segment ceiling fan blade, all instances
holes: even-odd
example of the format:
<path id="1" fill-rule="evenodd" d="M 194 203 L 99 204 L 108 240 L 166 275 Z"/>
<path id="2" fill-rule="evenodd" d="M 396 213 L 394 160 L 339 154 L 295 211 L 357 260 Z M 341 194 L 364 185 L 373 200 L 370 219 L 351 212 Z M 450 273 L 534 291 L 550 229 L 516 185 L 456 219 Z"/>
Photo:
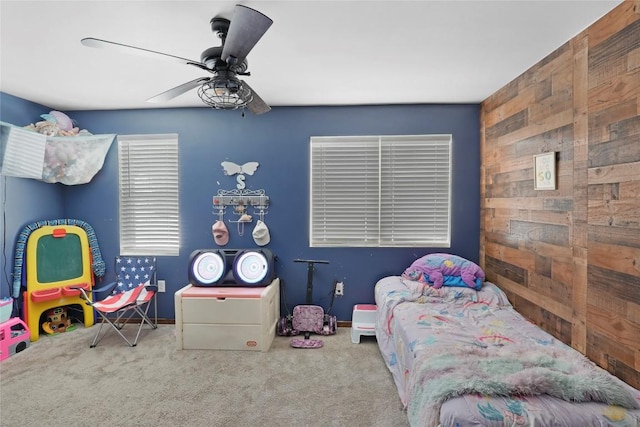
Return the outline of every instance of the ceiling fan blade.
<path id="1" fill-rule="evenodd" d="M 241 5 L 236 5 L 223 48 L 221 58 L 228 63 L 232 65 L 243 61 L 255 45 L 266 32 L 273 22 L 270 18 L 255 10 Z"/>
<path id="2" fill-rule="evenodd" d="M 97 48 L 107 48 L 120 51 L 125 53 L 134 54 L 157 58 L 159 56 L 182 64 L 191 65 L 207 70 L 206 65 L 198 61 L 167 54 L 147 49 L 132 46 L 110 41 L 93 38 L 82 38 L 81 43 L 86 46 Z"/>
<path id="3" fill-rule="evenodd" d="M 153 97 L 146 100 L 146 102 L 155 103 L 163 102 L 168 101 L 188 91 L 197 87 L 210 80 L 210 77 L 201 77 L 188 82 L 168 90 Z"/>
<path id="4" fill-rule="evenodd" d="M 271 111 L 271 107 L 265 103 L 265 101 L 260 98 L 256 92 L 244 81 L 242 81 L 243 86 L 245 86 L 251 90 L 253 97 L 252 101 L 246 105 L 247 107 L 253 114 L 258 115 Z"/>

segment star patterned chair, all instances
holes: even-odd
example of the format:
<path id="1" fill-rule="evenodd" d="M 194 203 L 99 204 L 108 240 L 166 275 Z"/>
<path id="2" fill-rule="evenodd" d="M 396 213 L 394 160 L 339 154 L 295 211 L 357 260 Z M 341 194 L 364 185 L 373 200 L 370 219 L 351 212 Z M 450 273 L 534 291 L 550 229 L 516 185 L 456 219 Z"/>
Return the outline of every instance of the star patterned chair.
<path id="1" fill-rule="evenodd" d="M 115 262 L 116 281 L 90 291 L 79 288 L 86 304 L 91 305 L 102 319 L 100 326 L 90 347 L 94 347 L 112 330 L 107 327 L 103 335 L 101 333 L 106 325 L 110 325 L 131 347 L 136 346 L 142 329 L 145 323 L 155 329 L 157 328 L 157 308 L 156 295 L 157 291 L 156 276 L 156 257 L 117 256 Z M 121 329 L 128 324 L 137 324 L 137 333 L 132 341 L 124 335 Z M 94 294 L 109 293 L 106 297 L 99 301 L 93 301 L 88 296 L 88 291 Z M 154 307 L 154 321 L 149 317 L 148 313 L 152 302 Z"/>

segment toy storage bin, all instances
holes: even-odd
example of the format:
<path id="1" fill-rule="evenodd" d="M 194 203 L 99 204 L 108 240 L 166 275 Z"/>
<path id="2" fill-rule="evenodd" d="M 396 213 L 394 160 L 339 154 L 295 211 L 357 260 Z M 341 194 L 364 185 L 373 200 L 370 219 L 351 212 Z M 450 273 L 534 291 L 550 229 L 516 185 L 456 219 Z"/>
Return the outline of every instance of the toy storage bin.
<path id="1" fill-rule="evenodd" d="M 277 277 L 268 287 L 195 287 L 189 284 L 175 293 L 176 330 L 177 349 L 198 349 L 268 351 L 274 339 L 277 322 L 280 316 L 279 280 Z"/>
<path id="2" fill-rule="evenodd" d="M 0 323 L 6 322 L 10 319 L 13 307 L 13 299 L 11 298 L 6 298 L 8 299 L 4 299 L 0 300 Z"/>

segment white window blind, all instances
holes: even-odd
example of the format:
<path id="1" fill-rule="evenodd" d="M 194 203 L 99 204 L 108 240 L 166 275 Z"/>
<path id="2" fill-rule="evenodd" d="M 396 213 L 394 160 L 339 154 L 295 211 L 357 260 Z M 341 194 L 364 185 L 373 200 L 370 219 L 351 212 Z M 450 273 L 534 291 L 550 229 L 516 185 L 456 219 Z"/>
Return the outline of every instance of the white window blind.
<path id="1" fill-rule="evenodd" d="M 414 136 L 315 137 L 311 137 L 310 164 L 310 247 L 423 247 L 450 247 L 451 135 L 420 135 Z"/>
<path id="2" fill-rule="evenodd" d="M 178 194 L 179 186 L 178 163 L 178 135 L 174 134 L 164 135 L 130 135 L 118 136 L 119 178 L 120 255 L 160 255 L 177 256 L 179 252 L 179 199 Z"/>

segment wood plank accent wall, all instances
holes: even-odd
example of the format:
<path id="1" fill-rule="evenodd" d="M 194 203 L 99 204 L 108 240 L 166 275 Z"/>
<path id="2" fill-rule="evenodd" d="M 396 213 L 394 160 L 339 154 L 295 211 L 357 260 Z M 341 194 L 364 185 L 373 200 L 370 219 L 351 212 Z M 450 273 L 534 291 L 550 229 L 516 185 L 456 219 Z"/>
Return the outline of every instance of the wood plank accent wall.
<path id="1" fill-rule="evenodd" d="M 589 27 L 484 101 L 481 110 L 481 222 L 480 261 L 489 279 L 504 289 L 517 310 L 547 331 L 636 388 L 640 388 L 640 0 L 627 0 Z M 556 191 L 534 191 L 533 155 L 550 151 L 556 152 L 558 183 Z"/>

